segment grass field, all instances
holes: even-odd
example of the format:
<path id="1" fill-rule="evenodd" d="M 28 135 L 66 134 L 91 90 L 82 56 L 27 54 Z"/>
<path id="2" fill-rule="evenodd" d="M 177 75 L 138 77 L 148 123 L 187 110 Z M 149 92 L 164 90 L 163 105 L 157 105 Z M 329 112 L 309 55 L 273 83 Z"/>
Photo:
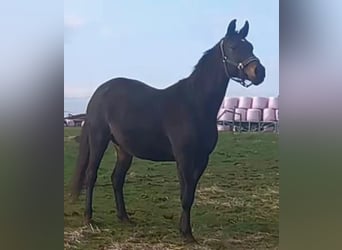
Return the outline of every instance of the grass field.
<path id="1" fill-rule="evenodd" d="M 192 211 L 192 223 L 194 236 L 201 244 L 194 246 L 185 246 L 179 237 L 178 224 L 180 212 L 179 185 L 174 163 L 153 162 L 134 159 L 133 164 L 128 173 L 124 190 L 127 210 L 131 218 L 136 224 L 135 226 L 121 224 L 117 221 L 110 178 L 115 161 L 115 153 L 113 147 L 109 146 L 100 167 L 94 194 L 94 216 L 95 223 L 92 228 L 83 226 L 84 194 L 79 201 L 72 203 L 69 198 L 69 182 L 73 171 L 78 150 L 78 145 L 72 137 L 79 134 L 80 128 L 65 128 L 64 147 L 64 245 L 65 249 L 215 249 L 278 249 L 279 184 L 278 135 L 274 134 L 241 134 L 221 133 L 217 146 L 211 157 L 208 167 L 201 178 L 197 189 L 195 201 Z"/>

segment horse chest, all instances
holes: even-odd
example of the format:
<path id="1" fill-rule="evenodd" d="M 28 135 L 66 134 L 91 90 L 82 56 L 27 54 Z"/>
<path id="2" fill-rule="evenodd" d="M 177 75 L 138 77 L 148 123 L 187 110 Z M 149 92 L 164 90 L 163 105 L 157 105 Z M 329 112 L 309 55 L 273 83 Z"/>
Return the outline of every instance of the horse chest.
<path id="1" fill-rule="evenodd" d="M 198 135 L 197 146 L 200 150 L 208 154 L 209 154 L 213 151 L 215 147 L 217 142 L 218 134 L 216 127 L 213 129 L 209 127 L 208 128 L 202 129 L 198 131 Z"/>
<path id="2" fill-rule="evenodd" d="M 175 153 L 182 153 L 182 151 L 192 152 L 196 154 L 210 154 L 214 149 L 216 145 L 218 137 L 218 134 L 216 126 L 202 126 L 205 124 L 198 124 L 192 123 L 192 126 L 182 126 L 182 129 L 175 127 L 178 129 L 174 129 L 170 136 L 173 148 L 178 151 Z"/>

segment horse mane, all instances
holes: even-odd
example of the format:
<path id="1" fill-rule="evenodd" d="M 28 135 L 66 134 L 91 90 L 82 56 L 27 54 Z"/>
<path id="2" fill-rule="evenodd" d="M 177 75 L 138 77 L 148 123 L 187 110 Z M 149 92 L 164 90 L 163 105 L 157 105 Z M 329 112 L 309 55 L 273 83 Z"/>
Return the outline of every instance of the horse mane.
<path id="1" fill-rule="evenodd" d="M 179 80 L 179 81 L 172 85 L 166 88 L 168 89 L 169 88 L 178 87 L 179 84 L 184 85 L 184 83 L 192 83 L 195 79 L 197 80 L 202 78 L 200 77 L 204 75 L 208 76 L 209 71 L 210 73 L 215 72 L 216 64 L 218 60 L 220 60 L 221 59 L 217 58 L 217 53 L 218 52 L 214 51 L 218 49 L 218 43 L 211 48 L 205 51 L 195 66 L 194 66 L 192 71 L 189 76 Z"/>
<path id="2" fill-rule="evenodd" d="M 228 81 L 224 73 L 223 68 L 219 68 L 222 61 L 220 57 L 219 42 L 211 48 L 205 51 L 193 69 L 193 70 L 189 76 L 180 80 L 176 83 L 167 88 L 170 89 L 175 89 L 177 94 L 184 93 L 184 98 L 190 105 L 200 105 L 202 112 L 216 117 L 218 107 L 219 107 L 225 94 Z"/>
<path id="3" fill-rule="evenodd" d="M 216 52 L 218 44 L 216 44 L 216 45 L 204 52 L 202 56 L 194 67 L 192 72 L 190 75 L 191 78 L 196 78 L 197 75 L 202 75 L 202 73 L 208 74 L 206 73 L 214 71 L 211 69 L 214 69 L 217 67 L 216 64 L 219 59 L 217 58 L 217 54 Z"/>

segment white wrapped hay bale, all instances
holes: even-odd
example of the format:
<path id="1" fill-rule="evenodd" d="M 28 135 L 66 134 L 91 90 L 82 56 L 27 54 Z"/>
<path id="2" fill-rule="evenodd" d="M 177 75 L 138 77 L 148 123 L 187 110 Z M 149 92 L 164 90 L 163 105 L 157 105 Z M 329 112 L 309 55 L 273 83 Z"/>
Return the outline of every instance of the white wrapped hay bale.
<path id="1" fill-rule="evenodd" d="M 269 97 L 268 100 L 268 108 L 277 109 L 279 108 L 279 98 L 277 97 Z"/>
<path id="2" fill-rule="evenodd" d="M 239 100 L 238 108 L 248 109 L 251 108 L 252 104 L 252 100 L 254 100 L 250 97 L 240 97 Z"/>
<path id="3" fill-rule="evenodd" d="M 219 125 L 218 123 L 217 127 L 218 131 L 231 131 L 231 130 L 230 126 Z"/>
<path id="4" fill-rule="evenodd" d="M 74 120 L 70 119 L 65 119 L 66 125 L 69 127 L 74 127 L 75 125 L 75 124 Z"/>
<path id="5" fill-rule="evenodd" d="M 274 132 L 274 128 L 271 126 L 267 127 L 266 127 L 262 130 L 265 132 Z"/>
<path id="6" fill-rule="evenodd" d="M 234 97 L 228 97 L 226 96 L 223 101 L 223 108 L 230 109 L 234 109 L 238 107 L 239 99 L 240 98 Z"/>
<path id="7" fill-rule="evenodd" d="M 257 122 L 261 121 L 262 114 L 260 109 L 248 109 L 247 112 L 247 121 L 253 122 Z"/>
<path id="8" fill-rule="evenodd" d="M 275 109 L 269 108 L 267 108 L 263 110 L 263 121 L 269 122 L 274 121 L 276 121 L 276 114 Z"/>
<path id="9" fill-rule="evenodd" d="M 232 121 L 234 119 L 234 115 L 233 110 L 229 109 L 225 109 L 224 113 L 223 114 L 219 119 L 221 121 Z"/>
<path id="10" fill-rule="evenodd" d="M 224 108 L 220 108 L 217 115 L 217 119 L 220 120 L 220 118 L 222 115 L 225 109 Z"/>
<path id="11" fill-rule="evenodd" d="M 235 121 L 246 121 L 247 113 L 247 109 L 241 108 L 236 108 L 235 110 L 235 114 L 236 113 L 234 117 Z"/>
<path id="12" fill-rule="evenodd" d="M 225 126 L 221 125 L 218 124 L 217 127 L 218 131 L 224 131 L 225 130 Z"/>
<path id="13" fill-rule="evenodd" d="M 257 109 L 263 109 L 268 107 L 268 101 L 269 99 L 265 97 L 253 97 L 252 102 L 252 107 L 250 108 Z"/>

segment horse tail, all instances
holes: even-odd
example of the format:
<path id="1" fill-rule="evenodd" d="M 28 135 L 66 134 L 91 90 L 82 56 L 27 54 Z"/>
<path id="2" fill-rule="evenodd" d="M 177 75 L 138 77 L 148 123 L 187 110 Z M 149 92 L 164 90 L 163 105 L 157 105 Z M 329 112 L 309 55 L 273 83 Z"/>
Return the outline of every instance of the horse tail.
<path id="1" fill-rule="evenodd" d="M 88 122 L 85 122 L 82 128 L 81 133 L 79 140 L 79 151 L 75 172 L 72 181 L 71 185 L 72 185 L 71 195 L 74 201 L 75 200 L 79 197 L 83 187 L 89 160 L 90 147 L 89 146 L 89 127 L 87 123 Z"/>

